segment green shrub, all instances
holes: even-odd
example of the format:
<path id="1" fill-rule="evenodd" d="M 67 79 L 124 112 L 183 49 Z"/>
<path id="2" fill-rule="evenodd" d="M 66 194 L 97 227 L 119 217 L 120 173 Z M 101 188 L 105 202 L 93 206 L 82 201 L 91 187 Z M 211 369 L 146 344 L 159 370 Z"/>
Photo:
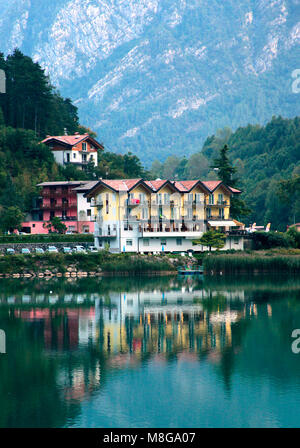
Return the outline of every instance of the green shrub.
<path id="1" fill-rule="evenodd" d="M 287 234 L 292 242 L 293 247 L 299 249 L 300 249 L 300 232 L 295 229 L 293 227 L 288 230 Z"/>
<path id="2" fill-rule="evenodd" d="M 255 250 L 260 250 L 269 249 L 277 247 L 285 247 L 285 248 L 293 246 L 293 241 L 289 235 L 285 233 L 277 232 L 256 232 L 252 234 L 253 248 Z"/>

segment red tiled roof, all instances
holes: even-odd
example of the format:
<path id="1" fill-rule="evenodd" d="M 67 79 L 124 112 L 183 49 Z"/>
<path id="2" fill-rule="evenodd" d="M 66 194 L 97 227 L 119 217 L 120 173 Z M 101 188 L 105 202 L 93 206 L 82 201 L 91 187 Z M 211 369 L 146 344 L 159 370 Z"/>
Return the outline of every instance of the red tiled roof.
<path id="1" fill-rule="evenodd" d="M 167 181 L 168 180 L 164 180 L 158 179 L 157 180 L 147 181 L 145 181 L 145 184 L 149 186 L 153 191 L 156 191 L 160 189 Z"/>
<path id="2" fill-rule="evenodd" d="M 94 138 L 90 137 L 90 135 L 86 133 L 86 134 L 65 135 L 61 136 L 50 136 L 43 140 L 41 143 L 47 143 L 53 140 L 55 140 L 63 144 L 71 146 L 74 146 L 80 142 L 89 139 L 93 142 L 94 145 L 100 147 L 98 148 L 103 148 L 101 144 L 97 142 Z"/>
<path id="3" fill-rule="evenodd" d="M 102 180 L 102 183 L 115 190 L 116 191 L 127 191 L 131 189 L 143 179 L 138 178 L 140 179 L 133 179 L 113 180 Z"/>
<path id="4" fill-rule="evenodd" d="M 129 179 L 109 180 L 105 180 L 101 179 L 99 182 L 95 182 L 93 186 L 91 183 L 91 190 L 98 185 L 105 185 L 114 190 L 115 191 L 129 191 L 141 182 L 149 188 L 154 192 L 160 191 L 161 187 L 168 183 L 182 193 L 187 193 L 200 182 L 206 189 L 212 192 L 223 182 L 219 181 L 203 181 L 195 180 L 173 181 L 157 179 L 156 180 L 146 181 L 140 178 L 136 179 Z M 233 193 L 241 193 L 241 191 L 231 187 L 226 187 L 224 184 L 224 187 L 229 189 Z"/>
<path id="5" fill-rule="evenodd" d="M 74 135 L 54 136 L 50 136 L 43 140 L 42 143 L 46 143 L 51 140 L 53 140 L 53 139 L 72 146 L 76 145 L 79 142 L 89 137 L 89 134 L 85 134 L 81 135 L 77 134 L 78 135 Z"/>
<path id="6" fill-rule="evenodd" d="M 228 187 L 232 192 L 238 194 L 238 193 L 242 193 L 242 191 L 234 188 L 232 187 Z"/>
<path id="7" fill-rule="evenodd" d="M 202 181 L 203 185 L 211 191 L 214 191 L 217 187 L 218 186 L 223 182 L 219 180 L 220 181 Z"/>
<path id="8" fill-rule="evenodd" d="M 197 180 L 193 180 L 191 181 L 176 181 L 174 184 L 177 189 L 181 192 L 187 192 L 191 190 L 199 181 Z"/>

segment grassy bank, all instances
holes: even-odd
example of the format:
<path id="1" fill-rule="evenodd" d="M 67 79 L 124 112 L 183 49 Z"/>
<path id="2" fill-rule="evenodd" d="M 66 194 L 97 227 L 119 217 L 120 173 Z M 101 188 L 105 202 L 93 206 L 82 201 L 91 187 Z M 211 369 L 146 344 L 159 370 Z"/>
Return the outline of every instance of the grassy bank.
<path id="1" fill-rule="evenodd" d="M 207 255 L 204 259 L 204 269 L 207 274 L 240 274 L 277 273 L 285 273 L 296 274 L 300 273 L 300 250 L 282 250 L 258 251 L 248 253 L 226 254 L 213 254 Z"/>
<path id="2" fill-rule="evenodd" d="M 60 253 L 56 254 L 28 255 L 13 255 L 0 257 L 0 276 L 18 274 L 25 274 L 33 276 L 44 275 L 72 275 L 78 273 L 82 273 L 90 275 L 120 274 L 129 275 L 139 275 L 147 273 L 176 272 L 176 262 L 166 256 L 154 256 L 121 254 L 111 254 L 104 251 L 99 253 L 85 254 L 64 254 Z"/>

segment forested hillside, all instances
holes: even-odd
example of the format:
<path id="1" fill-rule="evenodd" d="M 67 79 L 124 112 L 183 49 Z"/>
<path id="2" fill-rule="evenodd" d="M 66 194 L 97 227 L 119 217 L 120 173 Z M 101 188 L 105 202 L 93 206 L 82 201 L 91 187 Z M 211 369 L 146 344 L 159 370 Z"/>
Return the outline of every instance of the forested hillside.
<path id="1" fill-rule="evenodd" d="M 69 98 L 63 98 L 60 94 L 51 84 L 43 69 L 29 57 L 22 54 L 19 50 L 15 50 L 13 54 L 6 58 L 0 52 L 0 69 L 5 71 L 7 80 L 6 93 L 0 95 L 0 214 L 5 212 L 8 207 L 16 206 L 23 212 L 29 211 L 32 206 L 32 199 L 37 195 L 38 191 L 36 184 L 43 181 L 90 179 L 102 176 L 119 177 L 134 177 L 144 175 L 143 169 L 139 160 L 136 156 L 129 154 L 122 156 L 105 151 L 99 155 L 100 165 L 98 169 L 91 165 L 85 173 L 71 166 L 63 168 L 55 163 L 53 156 L 48 147 L 39 143 L 46 135 L 63 135 L 66 128 L 68 134 L 90 132 L 95 136 L 89 129 L 79 125 L 77 109 Z"/>
<path id="2" fill-rule="evenodd" d="M 187 158 L 180 159 L 175 157 L 169 157 L 163 165 L 156 160 L 152 166 L 152 174 L 155 176 L 173 178 L 189 178 L 194 179 L 198 178 L 211 180 L 217 178 L 217 172 L 210 167 L 224 144 L 229 145 L 231 161 L 236 168 L 239 180 L 238 187 L 244 191 L 243 197 L 252 211 L 244 220 L 248 223 L 256 222 L 259 226 L 271 222 L 273 229 L 285 230 L 287 225 L 300 221 L 300 192 L 298 180 L 300 173 L 300 118 L 286 119 L 279 117 L 274 117 L 266 126 L 252 125 L 239 128 L 233 133 L 230 129 L 226 128 L 206 140 L 202 150 Z M 284 185 L 289 194 L 284 194 Z M 284 180 L 289 182 L 281 184 Z"/>

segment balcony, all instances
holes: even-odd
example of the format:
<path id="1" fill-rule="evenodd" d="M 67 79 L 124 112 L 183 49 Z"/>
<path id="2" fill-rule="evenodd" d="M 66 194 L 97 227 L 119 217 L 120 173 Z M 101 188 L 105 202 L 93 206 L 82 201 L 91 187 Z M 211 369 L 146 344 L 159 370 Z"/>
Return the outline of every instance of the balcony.
<path id="1" fill-rule="evenodd" d="M 204 226 L 200 227 L 201 226 L 193 226 L 187 227 L 183 226 L 173 227 L 162 227 L 142 227 L 141 232 L 143 237 L 150 237 L 154 238 L 159 237 L 170 237 L 174 238 L 179 237 L 184 237 L 190 239 L 197 238 L 202 236 L 204 231 Z"/>
<path id="2" fill-rule="evenodd" d="M 107 229 L 99 229 L 99 231 L 96 231 L 94 234 L 95 237 L 100 238 L 116 238 L 117 236 L 117 232 L 116 230 L 112 230 L 110 231 Z"/>
<path id="3" fill-rule="evenodd" d="M 103 207 L 105 205 L 105 201 L 104 201 L 101 199 L 99 199 L 99 200 L 95 202 L 94 200 L 92 201 L 91 202 L 91 207 Z"/>
<path id="4" fill-rule="evenodd" d="M 151 202 L 151 206 L 174 206 L 174 203 L 175 201 L 169 199 L 163 200 L 165 199 L 152 199 Z"/>
<path id="5" fill-rule="evenodd" d="M 203 200 L 193 200 L 193 205 L 196 206 L 203 206 L 205 205 L 205 201 Z"/>
<path id="6" fill-rule="evenodd" d="M 129 207 L 133 207 L 140 206 L 141 204 L 141 203 L 140 199 L 130 198 L 129 198 L 126 205 Z"/>
<path id="7" fill-rule="evenodd" d="M 210 207 L 223 206 L 229 206 L 229 202 L 225 200 L 226 201 L 217 201 L 216 203 L 212 204 L 206 202 L 206 207 Z"/>
<path id="8" fill-rule="evenodd" d="M 137 216 L 127 215 L 123 215 L 123 217 L 122 217 L 124 221 L 135 222 L 141 221 L 140 220 Z"/>
<path id="9" fill-rule="evenodd" d="M 65 209 L 76 208 L 77 206 L 77 202 L 72 202 L 74 201 L 66 203 L 58 202 L 60 203 L 55 203 L 47 202 L 42 204 L 41 207 L 43 209 Z"/>

